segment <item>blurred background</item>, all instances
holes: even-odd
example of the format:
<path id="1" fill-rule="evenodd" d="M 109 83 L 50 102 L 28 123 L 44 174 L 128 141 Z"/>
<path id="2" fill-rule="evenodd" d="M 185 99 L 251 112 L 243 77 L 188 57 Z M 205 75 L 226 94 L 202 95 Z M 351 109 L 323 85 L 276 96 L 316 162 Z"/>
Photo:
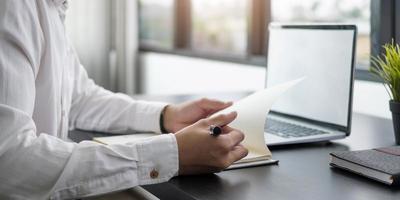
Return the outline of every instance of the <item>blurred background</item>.
<path id="1" fill-rule="evenodd" d="M 100 85 L 113 91 L 131 94 L 163 94 L 210 93 L 258 90 L 264 88 L 268 40 L 268 23 L 275 22 L 306 23 L 312 22 L 357 24 L 359 32 L 357 46 L 356 76 L 354 109 L 358 112 L 376 115 L 381 117 L 390 118 L 390 113 L 387 105 L 389 98 L 380 81 L 369 74 L 370 56 L 379 54 L 382 44 L 393 39 L 400 42 L 400 18 L 393 0 L 231 0 L 70 0 L 66 21 L 67 33 L 73 42 L 83 64 L 87 69 L 90 76 Z"/>

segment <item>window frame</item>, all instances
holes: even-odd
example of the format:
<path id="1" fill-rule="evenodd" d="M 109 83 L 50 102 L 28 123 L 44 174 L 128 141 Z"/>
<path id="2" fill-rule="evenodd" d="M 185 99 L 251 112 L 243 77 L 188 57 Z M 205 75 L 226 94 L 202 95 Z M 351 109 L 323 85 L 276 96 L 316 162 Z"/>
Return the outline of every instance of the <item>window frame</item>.
<path id="1" fill-rule="evenodd" d="M 395 32 L 395 36 L 394 36 L 396 43 L 400 44 L 400 2 L 398 1 L 394 1 L 395 5 L 394 8 L 395 6 L 394 10 L 396 10 L 399 12 L 395 12 L 394 15 L 394 20 Z"/>
<path id="2" fill-rule="evenodd" d="M 248 20 L 248 26 L 247 51 L 245 56 L 239 56 L 235 55 L 207 53 L 203 51 L 197 51 L 191 48 L 191 0 L 174 0 L 174 40 L 172 49 L 160 47 L 161 46 L 143 44 L 139 41 L 139 52 L 152 52 L 185 56 L 187 57 L 200 58 L 226 62 L 230 62 L 257 66 L 266 67 L 267 63 L 267 59 L 268 35 L 267 26 L 271 21 L 271 12 L 266 12 L 271 9 L 271 0 L 250 0 Z M 394 39 L 398 43 L 400 43 L 400 12 L 395 13 L 395 10 L 400 10 L 400 1 L 392 0 L 371 0 L 371 56 L 381 55 L 382 51 L 382 45 Z M 376 82 L 381 82 L 381 80 L 370 73 L 369 70 L 356 68 L 355 79 Z"/>
<path id="3" fill-rule="evenodd" d="M 395 4 L 400 5 L 399 3 L 395 3 L 395 0 L 371 0 L 371 56 L 376 56 L 381 55 L 383 50 L 382 45 L 395 39 Z M 382 80 L 370 73 L 369 70 L 360 69 L 356 69 L 355 78 L 359 80 L 363 80 L 377 82 L 382 82 Z"/>

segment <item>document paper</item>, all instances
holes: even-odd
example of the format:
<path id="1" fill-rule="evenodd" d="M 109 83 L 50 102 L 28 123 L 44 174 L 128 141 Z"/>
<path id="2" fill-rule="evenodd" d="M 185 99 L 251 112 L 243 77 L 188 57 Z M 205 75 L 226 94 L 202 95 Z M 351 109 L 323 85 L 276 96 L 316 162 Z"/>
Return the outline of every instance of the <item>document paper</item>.
<path id="1" fill-rule="evenodd" d="M 237 118 L 228 126 L 241 130 L 245 134 L 245 138 L 242 143 L 249 151 L 249 155 L 235 163 L 239 163 L 237 164 L 271 159 L 271 153 L 266 144 L 264 137 L 264 127 L 266 118 L 273 104 L 282 94 L 302 81 L 304 78 L 294 80 L 284 83 L 254 93 L 233 104 L 232 106 L 214 114 L 217 115 L 222 113 L 226 114 L 235 110 L 238 114 Z"/>
<path id="2" fill-rule="evenodd" d="M 216 113 L 214 115 L 222 114 L 222 113 L 226 114 L 235 110 L 238 114 L 237 118 L 228 126 L 241 130 L 245 134 L 245 138 L 242 143 L 249 151 L 248 156 L 238 161 L 228 169 L 235 169 L 233 168 L 252 166 L 271 163 L 275 163 L 277 162 L 271 159 L 271 153 L 266 145 L 264 137 L 264 130 L 265 120 L 269 111 L 273 104 L 281 95 L 300 82 L 305 78 L 295 80 L 291 81 L 275 86 L 256 92 L 236 102 L 230 107 Z M 154 136 L 157 134 L 149 133 L 139 133 L 137 134 L 94 138 L 95 141 L 105 144 L 115 144 L 130 143 L 148 137 Z"/>

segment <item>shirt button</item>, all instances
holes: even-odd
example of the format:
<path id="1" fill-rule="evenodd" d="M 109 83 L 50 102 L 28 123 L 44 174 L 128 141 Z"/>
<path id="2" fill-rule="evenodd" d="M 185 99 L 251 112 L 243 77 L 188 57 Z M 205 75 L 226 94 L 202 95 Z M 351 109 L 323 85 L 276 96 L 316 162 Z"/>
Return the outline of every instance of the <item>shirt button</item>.
<path id="1" fill-rule="evenodd" d="M 150 177 L 153 179 L 154 179 L 158 178 L 159 174 L 159 172 L 153 169 L 150 173 Z"/>

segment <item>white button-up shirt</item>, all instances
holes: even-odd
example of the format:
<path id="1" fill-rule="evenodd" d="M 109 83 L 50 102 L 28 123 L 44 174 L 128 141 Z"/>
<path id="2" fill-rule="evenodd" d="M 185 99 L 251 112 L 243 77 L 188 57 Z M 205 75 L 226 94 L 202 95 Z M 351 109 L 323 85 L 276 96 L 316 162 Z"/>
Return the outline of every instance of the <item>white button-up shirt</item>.
<path id="1" fill-rule="evenodd" d="M 136 101 L 125 95 L 112 93 L 96 85 L 87 75 L 66 37 L 63 23 L 66 5 L 64 0 L 0 0 L 0 199 L 67 199 L 95 195 L 128 188 L 138 185 L 151 184 L 167 181 L 178 172 L 178 153 L 176 139 L 172 134 L 162 135 L 127 145 L 103 145 L 88 141 L 79 143 L 67 142 L 68 129 L 76 128 L 85 130 L 104 131 L 112 133 L 127 133 L 133 130 L 159 132 L 159 116 L 165 104 Z"/>

